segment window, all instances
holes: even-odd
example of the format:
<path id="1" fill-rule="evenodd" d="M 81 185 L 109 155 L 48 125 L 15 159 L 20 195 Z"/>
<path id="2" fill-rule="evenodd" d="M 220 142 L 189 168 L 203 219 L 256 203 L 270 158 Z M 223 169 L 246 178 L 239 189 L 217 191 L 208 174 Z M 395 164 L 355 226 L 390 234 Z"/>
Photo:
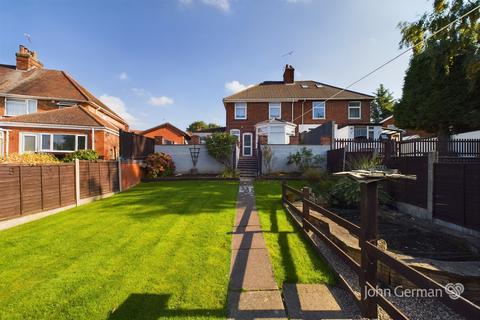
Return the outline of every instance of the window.
<path id="1" fill-rule="evenodd" d="M 281 103 L 269 103 L 269 119 L 281 119 Z"/>
<path id="2" fill-rule="evenodd" d="M 86 148 L 86 136 L 79 136 L 75 137 L 77 138 L 77 150 L 85 150 Z"/>
<path id="3" fill-rule="evenodd" d="M 35 100 L 23 99 L 6 99 L 6 103 L 5 114 L 7 116 L 14 116 L 26 114 L 33 113 L 37 112 L 37 101 Z"/>
<path id="4" fill-rule="evenodd" d="M 247 119 L 247 107 L 246 103 L 235 103 L 235 119 Z"/>
<path id="5" fill-rule="evenodd" d="M 374 131 L 374 126 L 355 126 L 354 129 L 354 138 L 363 139 L 374 139 L 374 135 L 375 129 Z"/>
<path id="6" fill-rule="evenodd" d="M 41 137 L 41 150 L 50 150 L 52 149 L 51 142 L 51 135 L 49 134 L 42 134 Z"/>
<path id="7" fill-rule="evenodd" d="M 70 135 L 54 134 L 53 137 L 53 150 L 64 151 L 75 151 L 75 135 Z"/>
<path id="8" fill-rule="evenodd" d="M 23 141 L 22 148 L 23 152 L 35 152 L 37 149 L 37 136 L 35 135 L 23 135 Z"/>
<path id="9" fill-rule="evenodd" d="M 236 136 L 237 137 L 237 141 L 240 141 L 240 130 L 236 129 L 231 129 L 230 131 L 230 135 Z"/>
<path id="10" fill-rule="evenodd" d="M 361 103 L 358 101 L 352 101 L 348 103 L 348 118 L 351 119 L 361 119 Z"/>
<path id="11" fill-rule="evenodd" d="M 315 101 L 313 102 L 313 106 L 312 113 L 313 119 L 325 119 L 325 102 L 323 101 Z"/>

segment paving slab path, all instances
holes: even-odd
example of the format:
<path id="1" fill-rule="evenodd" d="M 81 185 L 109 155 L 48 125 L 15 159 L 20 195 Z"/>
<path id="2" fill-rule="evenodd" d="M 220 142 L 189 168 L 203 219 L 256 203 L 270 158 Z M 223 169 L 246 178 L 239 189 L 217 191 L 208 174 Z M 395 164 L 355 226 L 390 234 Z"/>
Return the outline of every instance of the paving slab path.
<path id="1" fill-rule="evenodd" d="M 237 202 L 237 209 L 232 238 L 232 246 L 231 267 L 228 300 L 228 317 L 232 319 L 287 319 L 280 291 L 275 281 L 269 255 L 262 232 L 258 214 L 255 207 L 255 199 L 253 187 L 253 179 L 241 179 Z"/>

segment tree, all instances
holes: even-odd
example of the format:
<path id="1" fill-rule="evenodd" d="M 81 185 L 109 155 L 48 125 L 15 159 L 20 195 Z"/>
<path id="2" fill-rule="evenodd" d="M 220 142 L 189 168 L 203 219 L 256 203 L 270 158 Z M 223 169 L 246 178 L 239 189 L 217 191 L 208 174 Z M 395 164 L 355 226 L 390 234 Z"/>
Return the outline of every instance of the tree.
<path id="1" fill-rule="evenodd" d="M 380 85 L 374 94 L 375 98 L 373 101 L 371 109 L 371 118 L 373 122 L 377 123 L 384 119 L 393 114 L 393 110 L 395 102 L 392 92 L 384 87 L 382 83 Z"/>
<path id="2" fill-rule="evenodd" d="M 403 128 L 420 129 L 436 133 L 442 137 L 460 131 L 476 129 L 480 128 L 480 54 L 479 37 L 480 33 L 479 10 L 475 10 L 468 16 L 454 23 L 448 28 L 425 41 L 425 36 L 433 33 L 478 6 L 479 1 L 447 0 L 435 0 L 432 13 L 423 15 L 418 21 L 411 23 L 404 22 L 399 24 L 403 36 L 399 47 L 414 46 L 413 53 L 405 78 L 402 98 L 394 110 L 395 119 L 398 126 Z"/>
<path id="3" fill-rule="evenodd" d="M 212 123 L 207 124 L 206 122 L 202 121 L 196 121 L 192 123 L 187 127 L 187 131 L 193 132 L 212 128 L 216 128 L 220 127 L 218 124 Z"/>
<path id="4" fill-rule="evenodd" d="M 211 156 L 221 163 L 227 168 L 232 164 L 233 150 L 237 140 L 237 137 L 229 134 L 230 133 L 214 133 L 207 137 L 205 141 L 208 153 Z"/>

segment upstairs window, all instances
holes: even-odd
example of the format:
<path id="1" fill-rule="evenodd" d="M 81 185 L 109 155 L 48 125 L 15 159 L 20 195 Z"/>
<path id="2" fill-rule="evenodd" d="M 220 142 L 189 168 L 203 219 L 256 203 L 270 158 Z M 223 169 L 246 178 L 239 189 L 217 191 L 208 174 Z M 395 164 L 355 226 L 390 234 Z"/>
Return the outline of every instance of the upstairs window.
<path id="1" fill-rule="evenodd" d="M 235 111 L 234 118 L 237 120 L 242 120 L 247 119 L 247 107 L 246 103 L 235 103 L 235 108 L 234 113 Z"/>
<path id="2" fill-rule="evenodd" d="M 269 119 L 281 119 L 281 103 L 269 103 Z"/>
<path id="3" fill-rule="evenodd" d="M 5 116 L 15 116 L 33 113 L 37 112 L 37 100 L 25 99 L 13 99 L 8 98 L 6 101 Z"/>
<path id="4" fill-rule="evenodd" d="M 325 119 L 325 102 L 323 101 L 314 101 L 313 103 L 312 114 L 312 118 L 315 119 Z"/>
<path id="5" fill-rule="evenodd" d="M 351 119 L 361 119 L 361 103 L 358 101 L 352 101 L 348 103 L 348 118 Z"/>

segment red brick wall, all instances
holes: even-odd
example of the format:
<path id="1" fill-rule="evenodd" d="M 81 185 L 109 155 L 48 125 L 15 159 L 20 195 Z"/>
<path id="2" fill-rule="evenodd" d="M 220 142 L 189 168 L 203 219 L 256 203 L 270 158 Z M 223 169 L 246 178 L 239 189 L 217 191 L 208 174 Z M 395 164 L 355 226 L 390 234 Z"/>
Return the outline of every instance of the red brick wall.
<path id="1" fill-rule="evenodd" d="M 183 135 L 180 135 L 176 132 L 167 127 L 163 127 L 156 130 L 147 133 L 143 135 L 150 138 L 154 138 L 159 136 L 163 137 L 163 141 L 167 140 L 172 141 L 176 144 L 183 144 L 185 143 L 185 139 Z"/>
<path id="2" fill-rule="evenodd" d="M 365 100 L 361 101 L 361 109 L 362 119 L 348 119 L 348 102 L 353 100 L 332 100 L 326 102 L 326 119 L 312 119 L 312 100 L 307 100 L 303 105 L 303 113 L 302 110 L 302 101 L 293 102 L 293 122 L 298 125 L 303 124 L 322 124 L 330 121 L 334 121 L 338 124 L 343 124 L 363 122 L 370 122 L 370 100 Z M 227 133 L 232 129 L 239 129 L 241 133 L 248 132 L 255 134 L 255 130 L 254 125 L 260 122 L 268 119 L 269 102 L 249 102 L 247 105 L 247 120 L 234 120 L 234 103 L 226 103 L 226 121 Z M 281 110 L 282 120 L 292 122 L 292 102 L 281 102 Z M 302 120 L 302 113 L 303 115 L 303 123 Z M 252 137 L 255 139 L 255 135 Z"/>

